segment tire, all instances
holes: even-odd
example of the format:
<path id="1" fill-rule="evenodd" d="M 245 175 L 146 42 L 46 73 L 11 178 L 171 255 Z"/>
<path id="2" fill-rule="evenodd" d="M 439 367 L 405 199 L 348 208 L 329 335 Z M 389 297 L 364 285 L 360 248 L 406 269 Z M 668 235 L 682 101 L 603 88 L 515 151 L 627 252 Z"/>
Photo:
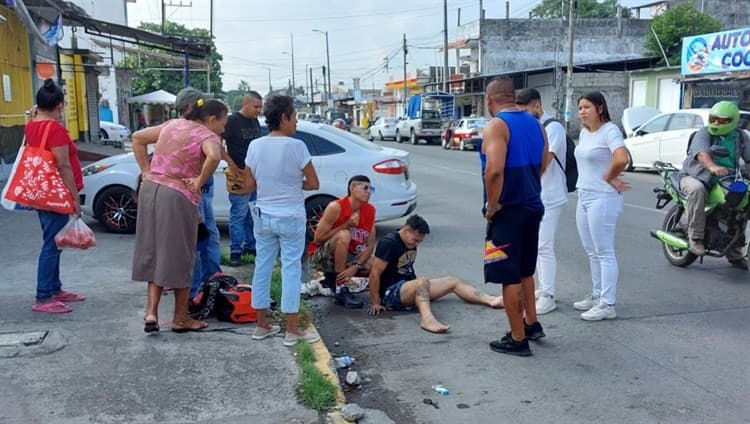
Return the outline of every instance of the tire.
<path id="1" fill-rule="evenodd" d="M 460 151 L 464 151 L 466 148 L 464 142 L 464 141 L 462 138 L 459 143 L 459 149 Z"/>
<path id="2" fill-rule="evenodd" d="M 441 147 L 446 150 L 448 150 L 450 149 L 450 145 L 448 139 L 444 137 L 442 137 L 441 140 Z"/>
<path id="3" fill-rule="evenodd" d="M 374 138 L 371 132 L 372 131 L 368 131 L 368 141 L 374 141 Z"/>
<path id="4" fill-rule="evenodd" d="M 136 228 L 137 205 L 135 192 L 129 188 L 124 186 L 113 186 L 102 191 L 96 198 L 94 206 L 94 210 L 95 218 L 110 232 L 120 234 L 131 234 L 135 232 Z"/>
<path id="5" fill-rule="evenodd" d="M 380 141 L 385 141 L 385 139 L 382 133 L 382 131 L 378 131 Z"/>
<path id="6" fill-rule="evenodd" d="M 628 160 L 625 169 L 625 171 L 629 172 L 633 172 L 634 170 L 633 161 L 632 157 L 630 153 L 628 153 Z"/>
<path id="7" fill-rule="evenodd" d="M 679 236 L 687 239 L 687 224 L 679 223 L 684 214 L 684 209 L 682 205 L 674 205 L 668 212 L 665 218 L 662 226 L 662 230 Z M 680 267 L 686 267 L 692 264 L 698 257 L 687 250 L 677 250 L 662 242 L 662 250 L 665 257 L 670 264 Z"/>
<path id="8" fill-rule="evenodd" d="M 410 132 L 410 139 L 409 137 L 410 142 L 412 145 L 416 145 L 418 144 L 418 140 L 415 133 L 413 129 L 411 129 Z"/>
<path id="9" fill-rule="evenodd" d="M 395 135 L 395 141 L 398 143 L 402 143 L 402 140 L 400 134 L 400 132 L 397 128 Z"/>
<path id="10" fill-rule="evenodd" d="M 99 139 L 102 140 L 108 140 L 109 138 L 108 134 L 105 130 L 100 128 L 99 135 Z"/>
<path id="11" fill-rule="evenodd" d="M 306 210 L 307 222 L 306 239 L 308 243 L 313 239 L 315 230 L 322 215 L 325 209 L 330 202 L 336 200 L 334 197 L 323 195 L 319 196 L 307 200 L 305 206 Z"/>

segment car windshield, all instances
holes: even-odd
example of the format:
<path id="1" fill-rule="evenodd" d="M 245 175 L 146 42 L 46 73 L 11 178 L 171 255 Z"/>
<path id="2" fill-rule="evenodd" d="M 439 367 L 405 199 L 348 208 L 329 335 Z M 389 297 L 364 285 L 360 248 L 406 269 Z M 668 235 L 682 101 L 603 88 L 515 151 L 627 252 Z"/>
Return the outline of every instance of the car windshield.
<path id="1" fill-rule="evenodd" d="M 385 119 L 383 122 L 386 124 L 391 124 L 396 123 L 397 120 L 395 119 Z"/>
<path id="2" fill-rule="evenodd" d="M 440 115 L 438 111 L 430 110 L 424 110 L 422 113 L 422 119 L 439 119 Z"/>
<path id="3" fill-rule="evenodd" d="M 476 119 L 474 120 L 469 120 L 467 123 L 467 128 L 472 129 L 477 128 L 481 128 L 485 126 L 486 126 L 488 121 L 485 119 Z"/>
<path id="4" fill-rule="evenodd" d="M 340 138 L 344 138 L 348 141 L 368 150 L 379 151 L 384 148 L 378 144 L 370 142 L 358 136 L 353 134 L 346 131 L 341 130 L 331 126 L 321 126 L 320 130 Z"/>

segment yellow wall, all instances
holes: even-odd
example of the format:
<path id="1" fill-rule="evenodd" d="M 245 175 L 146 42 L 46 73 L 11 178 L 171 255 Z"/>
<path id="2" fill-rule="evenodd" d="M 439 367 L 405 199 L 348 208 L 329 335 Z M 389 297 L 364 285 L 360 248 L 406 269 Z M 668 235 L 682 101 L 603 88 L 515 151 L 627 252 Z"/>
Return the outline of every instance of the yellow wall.
<path id="1" fill-rule="evenodd" d="M 60 54 L 60 67 L 64 81 L 65 97 L 65 121 L 67 129 L 73 139 L 79 139 L 80 133 L 88 131 L 88 112 L 86 106 L 86 93 L 85 76 L 83 64 L 81 56 L 77 54 L 72 55 Z"/>
<path id="2" fill-rule="evenodd" d="M 4 6 L 0 6 L 0 14 L 8 20 L 5 24 L 0 24 L 0 75 L 0 122 L 0 126 L 7 127 L 25 124 L 24 111 L 30 109 L 34 102 L 33 97 L 32 75 L 29 46 L 29 42 L 26 30 L 18 19 L 15 12 Z M 10 79 L 11 102 L 6 102 L 2 92 L 7 88 L 3 86 L 3 75 L 8 75 Z"/>

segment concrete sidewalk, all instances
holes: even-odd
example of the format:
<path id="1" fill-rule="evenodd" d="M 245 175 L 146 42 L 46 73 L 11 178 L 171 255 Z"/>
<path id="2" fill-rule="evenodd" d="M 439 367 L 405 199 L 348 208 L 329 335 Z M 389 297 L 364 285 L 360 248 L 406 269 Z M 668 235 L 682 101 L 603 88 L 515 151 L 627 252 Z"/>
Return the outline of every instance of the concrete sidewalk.
<path id="1" fill-rule="evenodd" d="M 173 334 L 165 323 L 171 321 L 172 295 L 164 295 L 160 312 L 161 332 L 151 337 L 144 335 L 142 318 L 146 299 L 146 285 L 129 280 L 134 236 L 106 233 L 96 222 L 90 223 L 97 236 L 97 247 L 89 251 L 64 251 L 60 273 L 64 288 L 87 296 L 86 302 L 72 305 L 73 313 L 53 315 L 32 312 L 30 307 L 34 299 L 38 250 L 41 242 L 39 223 L 35 213 L 0 211 L 0 227 L 4 242 L 0 265 L 4 272 L 0 285 L 0 373 L 3 377 L 0 387 L 0 423 L 174 423 L 197 422 L 315 423 L 320 421 L 319 414 L 297 404 L 295 393 L 298 370 L 291 350 L 282 345 L 282 338 L 255 342 L 249 337 L 255 325 L 232 325 L 211 319 L 206 333 Z M 16 344 L 18 333 L 47 332 L 41 344 L 26 346 Z"/>

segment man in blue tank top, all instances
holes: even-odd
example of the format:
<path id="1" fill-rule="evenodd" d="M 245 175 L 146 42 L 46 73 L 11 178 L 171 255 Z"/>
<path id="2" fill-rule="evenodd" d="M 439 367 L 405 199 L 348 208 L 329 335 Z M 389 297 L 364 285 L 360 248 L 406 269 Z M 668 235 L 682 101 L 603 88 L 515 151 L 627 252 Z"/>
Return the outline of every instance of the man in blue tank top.
<path id="1" fill-rule="evenodd" d="M 541 175 L 551 159 L 548 152 L 546 134 L 536 118 L 524 111 L 516 108 L 513 82 L 509 77 L 494 79 L 487 87 L 486 96 L 487 108 L 495 118 L 490 121 L 484 130 L 483 150 L 486 155 L 485 181 L 487 200 L 486 218 L 488 222 L 484 258 L 485 282 L 502 284 L 505 308 L 511 331 L 499 340 L 490 343 L 491 350 L 521 356 L 531 356 L 528 341 L 545 337 L 541 325 L 536 318 L 534 290 L 534 276 L 537 258 L 539 225 L 544 212 L 541 200 Z"/>

